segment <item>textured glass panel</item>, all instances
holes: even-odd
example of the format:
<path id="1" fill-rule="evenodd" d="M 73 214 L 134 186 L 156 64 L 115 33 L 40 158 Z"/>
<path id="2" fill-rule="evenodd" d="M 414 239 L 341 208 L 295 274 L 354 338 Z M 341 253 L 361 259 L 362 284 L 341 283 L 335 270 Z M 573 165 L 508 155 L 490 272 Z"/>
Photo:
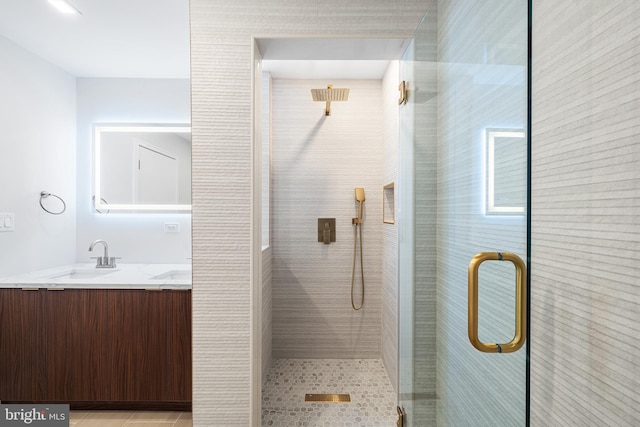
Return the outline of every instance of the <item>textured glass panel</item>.
<path id="1" fill-rule="evenodd" d="M 413 233 L 401 232 L 401 244 L 413 248 L 400 253 L 400 314 L 408 309 L 412 316 L 411 333 L 400 331 L 400 402 L 407 410 L 407 426 L 524 426 L 526 422 L 526 353 L 524 348 L 512 354 L 480 353 L 468 340 L 468 266 L 471 259 L 479 252 L 513 252 L 526 261 L 527 175 L 527 115 L 528 1 L 433 1 L 415 34 L 412 61 L 403 61 L 400 68 L 412 66 L 408 108 L 400 108 L 400 122 L 414 127 L 400 135 L 400 156 L 412 156 L 411 169 L 400 175 L 400 209 L 406 221 L 399 229 L 412 227 Z M 479 271 L 479 337 L 492 343 L 512 341 L 515 328 L 515 267 L 509 262 L 492 261 L 482 265 Z M 403 384 L 402 366 L 410 366 L 412 377 Z M 402 191 L 408 187 L 413 189 L 412 195 Z M 410 309 L 407 301 L 409 292 L 412 296 Z M 411 202 L 403 202 L 402 197 L 411 197 Z M 412 343 L 403 342 L 409 336 Z"/>

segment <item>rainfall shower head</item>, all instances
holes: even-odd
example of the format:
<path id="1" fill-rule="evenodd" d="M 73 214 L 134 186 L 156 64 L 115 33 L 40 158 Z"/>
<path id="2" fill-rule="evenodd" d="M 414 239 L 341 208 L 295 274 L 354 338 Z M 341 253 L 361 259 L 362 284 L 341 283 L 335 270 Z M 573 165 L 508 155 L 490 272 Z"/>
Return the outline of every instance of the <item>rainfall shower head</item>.
<path id="1" fill-rule="evenodd" d="M 347 101 L 349 94 L 349 88 L 333 88 L 331 84 L 325 89 L 311 89 L 313 101 Z"/>
<path id="2" fill-rule="evenodd" d="M 326 89 L 311 89 L 313 101 L 326 102 L 326 106 L 325 113 L 327 116 L 330 115 L 330 103 L 333 101 L 347 101 L 349 94 L 349 88 L 336 88 L 334 89 L 332 85 L 328 85 Z"/>

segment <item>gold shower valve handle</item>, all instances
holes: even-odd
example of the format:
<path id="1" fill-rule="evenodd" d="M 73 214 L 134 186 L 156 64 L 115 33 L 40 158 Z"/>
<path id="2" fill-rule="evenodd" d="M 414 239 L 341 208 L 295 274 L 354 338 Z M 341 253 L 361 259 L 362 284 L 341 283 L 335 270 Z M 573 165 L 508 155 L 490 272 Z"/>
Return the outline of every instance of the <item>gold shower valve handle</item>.
<path id="1" fill-rule="evenodd" d="M 517 351 L 523 346 L 526 339 L 526 292 L 527 283 L 526 266 L 524 262 L 518 255 L 508 252 L 483 252 L 474 256 L 470 262 L 468 269 L 468 336 L 471 343 L 477 350 L 487 353 L 509 353 Z M 485 343 L 480 340 L 478 334 L 478 272 L 480 265 L 485 261 L 509 261 L 515 266 L 516 272 L 516 304 L 515 333 L 514 337 L 510 342 L 502 344 L 494 343 Z"/>
<path id="2" fill-rule="evenodd" d="M 355 217 L 357 218 L 352 218 L 352 224 L 360 224 L 362 223 L 362 219 Z"/>
<path id="3" fill-rule="evenodd" d="M 317 241 L 325 244 L 329 244 L 336 241 L 336 222 L 335 218 L 318 218 L 317 223 Z"/>

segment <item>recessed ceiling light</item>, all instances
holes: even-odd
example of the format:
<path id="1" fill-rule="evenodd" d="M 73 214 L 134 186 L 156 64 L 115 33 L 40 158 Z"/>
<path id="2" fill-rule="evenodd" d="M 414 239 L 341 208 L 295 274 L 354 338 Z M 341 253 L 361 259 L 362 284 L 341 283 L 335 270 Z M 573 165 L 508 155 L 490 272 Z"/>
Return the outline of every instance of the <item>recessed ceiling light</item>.
<path id="1" fill-rule="evenodd" d="M 49 3 L 55 7 L 58 11 L 64 14 L 81 14 L 80 11 L 67 1 L 65 0 L 49 0 Z"/>

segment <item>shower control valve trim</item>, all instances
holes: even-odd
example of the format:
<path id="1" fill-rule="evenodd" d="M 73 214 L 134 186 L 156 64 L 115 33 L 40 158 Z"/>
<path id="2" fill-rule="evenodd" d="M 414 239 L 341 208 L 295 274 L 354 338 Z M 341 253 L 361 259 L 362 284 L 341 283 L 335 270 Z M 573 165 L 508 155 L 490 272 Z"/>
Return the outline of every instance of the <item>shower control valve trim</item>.
<path id="1" fill-rule="evenodd" d="M 336 218 L 318 218 L 317 223 L 318 240 L 317 241 L 325 244 L 329 244 L 336 241 Z"/>

